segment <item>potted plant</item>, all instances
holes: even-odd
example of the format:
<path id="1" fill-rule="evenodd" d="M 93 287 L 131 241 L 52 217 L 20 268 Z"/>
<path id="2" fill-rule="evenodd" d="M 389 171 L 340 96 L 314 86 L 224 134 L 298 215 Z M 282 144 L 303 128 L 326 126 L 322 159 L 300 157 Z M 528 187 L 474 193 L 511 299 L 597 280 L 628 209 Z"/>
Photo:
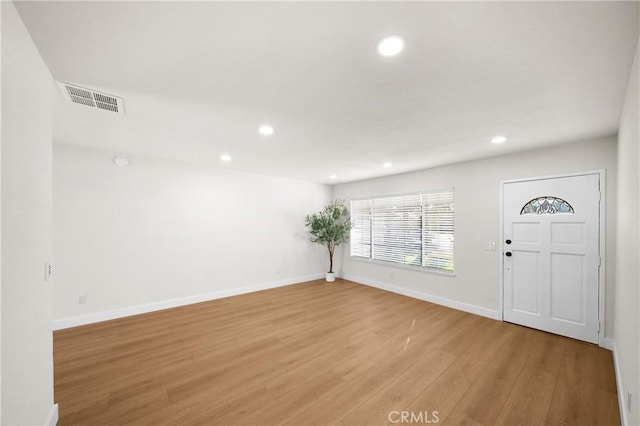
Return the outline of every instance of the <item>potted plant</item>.
<path id="1" fill-rule="evenodd" d="M 306 216 L 305 222 L 311 236 L 311 241 L 322 245 L 326 247 L 329 253 L 329 270 L 326 274 L 326 282 L 335 282 L 335 275 L 333 271 L 333 256 L 336 247 L 342 243 L 348 240 L 349 232 L 351 227 L 349 211 L 342 200 L 335 200 L 325 207 L 318 213 Z"/>

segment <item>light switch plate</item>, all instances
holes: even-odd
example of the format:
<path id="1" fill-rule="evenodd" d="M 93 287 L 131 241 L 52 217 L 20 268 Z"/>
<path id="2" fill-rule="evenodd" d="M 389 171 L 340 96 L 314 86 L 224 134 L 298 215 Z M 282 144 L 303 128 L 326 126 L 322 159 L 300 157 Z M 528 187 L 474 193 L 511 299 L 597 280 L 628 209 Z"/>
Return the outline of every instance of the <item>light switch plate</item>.
<path id="1" fill-rule="evenodd" d="M 495 251 L 496 249 L 496 242 L 494 241 L 486 241 L 485 244 L 485 250 L 488 251 Z"/>

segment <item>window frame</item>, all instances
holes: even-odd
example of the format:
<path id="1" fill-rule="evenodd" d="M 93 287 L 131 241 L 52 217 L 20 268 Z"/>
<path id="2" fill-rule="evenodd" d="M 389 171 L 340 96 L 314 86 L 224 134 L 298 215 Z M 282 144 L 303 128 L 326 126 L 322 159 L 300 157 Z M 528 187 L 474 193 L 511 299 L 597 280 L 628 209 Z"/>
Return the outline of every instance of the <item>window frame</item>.
<path id="1" fill-rule="evenodd" d="M 351 255 L 351 249 L 352 239 L 349 240 L 349 260 L 369 264 L 392 267 L 410 271 L 426 273 L 450 277 L 456 277 L 455 259 L 455 187 L 447 187 L 443 188 L 417 191 L 379 195 L 375 195 L 367 197 L 356 197 L 349 199 L 349 204 L 350 214 L 353 215 L 351 207 L 353 202 L 364 201 L 368 201 L 370 206 L 370 222 L 369 229 L 371 233 L 369 240 L 370 241 L 369 258 L 355 255 Z M 451 192 L 453 195 L 453 202 L 454 206 L 452 218 L 453 232 L 454 240 L 452 252 L 453 258 L 453 269 L 450 271 L 440 268 L 429 267 L 421 265 L 412 265 L 372 258 L 374 252 L 373 247 L 373 234 L 374 230 L 373 223 L 373 211 L 374 199 L 396 198 L 397 197 L 434 194 Z M 425 232 L 424 227 L 421 230 L 421 246 L 424 247 L 424 240 Z M 421 200 L 421 208 L 425 207 Z M 424 222 L 424 218 L 421 218 L 421 222 Z"/>

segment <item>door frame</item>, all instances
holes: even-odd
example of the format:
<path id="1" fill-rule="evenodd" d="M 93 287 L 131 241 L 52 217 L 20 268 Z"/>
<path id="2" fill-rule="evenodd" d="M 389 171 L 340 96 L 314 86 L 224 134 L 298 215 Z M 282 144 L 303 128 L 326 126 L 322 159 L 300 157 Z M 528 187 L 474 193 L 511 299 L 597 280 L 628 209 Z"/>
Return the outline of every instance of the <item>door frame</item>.
<path id="1" fill-rule="evenodd" d="M 501 181 L 500 186 L 500 199 L 499 232 L 500 238 L 498 262 L 499 274 L 499 319 L 504 322 L 504 254 L 505 250 L 504 243 L 504 192 L 505 184 L 514 183 L 589 175 L 599 175 L 600 196 L 599 210 L 599 251 L 600 263 L 598 281 L 598 319 L 599 323 L 598 338 L 598 343 L 600 347 L 609 348 L 605 338 L 606 322 L 605 308 L 606 276 L 606 169 L 599 169 L 590 171 L 561 174 L 506 180 Z"/>

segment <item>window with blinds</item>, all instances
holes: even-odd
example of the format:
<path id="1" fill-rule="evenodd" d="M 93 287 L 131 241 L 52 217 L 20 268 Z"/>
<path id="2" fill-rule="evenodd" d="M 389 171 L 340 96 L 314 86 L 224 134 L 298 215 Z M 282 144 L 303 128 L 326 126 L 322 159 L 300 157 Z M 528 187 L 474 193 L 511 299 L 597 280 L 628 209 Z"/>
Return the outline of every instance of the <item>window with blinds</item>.
<path id="1" fill-rule="evenodd" d="M 389 262 L 454 273 L 453 249 L 454 245 L 454 189 L 445 190 L 408 194 L 351 201 L 351 227 L 350 255 L 376 261 Z"/>
<path id="2" fill-rule="evenodd" d="M 360 257 L 371 258 L 371 200 L 365 200 L 357 200 L 351 201 L 351 208 L 350 255 Z"/>

